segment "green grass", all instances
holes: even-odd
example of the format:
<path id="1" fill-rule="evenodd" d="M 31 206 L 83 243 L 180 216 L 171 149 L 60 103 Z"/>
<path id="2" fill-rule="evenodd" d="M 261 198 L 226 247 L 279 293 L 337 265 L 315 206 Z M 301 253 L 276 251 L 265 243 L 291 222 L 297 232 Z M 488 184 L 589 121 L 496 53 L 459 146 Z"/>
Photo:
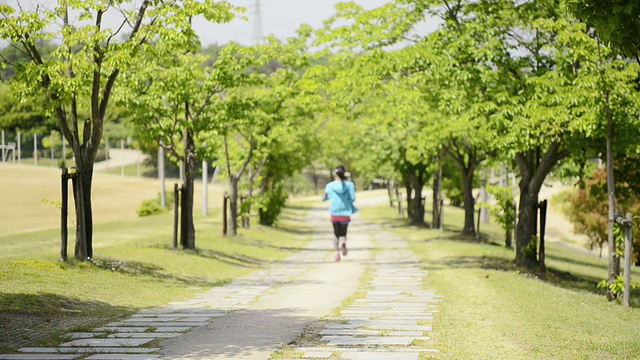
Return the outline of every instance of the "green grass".
<path id="1" fill-rule="evenodd" d="M 124 165 L 124 175 L 133 177 L 140 176 L 157 176 L 157 171 L 152 166 L 146 163 L 141 163 L 139 168 L 137 164 Z M 114 175 L 122 175 L 122 165 L 116 165 L 108 168 L 108 169 L 101 170 L 99 172 Z"/>
<path id="2" fill-rule="evenodd" d="M 96 224 L 93 241 L 94 262 L 59 261 L 60 243 L 58 229 L 0 236 L 0 320 L 0 352 L 13 351 L 22 346 L 36 345 L 53 346 L 59 342 L 61 334 L 71 331 L 87 330 L 144 308 L 157 307 L 173 301 L 185 300 L 208 288 L 226 283 L 249 272 L 284 258 L 305 246 L 310 232 L 302 225 L 308 204 L 292 202 L 296 206 L 284 210 L 281 221 L 276 228 L 259 226 L 257 219 L 252 219 L 252 229 L 240 229 L 237 237 L 222 236 L 220 209 L 216 209 L 208 217 L 196 216 L 196 251 L 183 251 L 172 247 L 172 214 L 165 214 L 106 224 Z M 69 257 L 73 259 L 73 244 L 69 245 Z"/>
<path id="3" fill-rule="evenodd" d="M 607 275 L 607 260 L 572 250 L 552 242 L 547 242 L 547 261 L 548 273 L 544 275 L 519 269 L 513 263 L 514 251 L 504 247 L 501 230 L 492 225 L 486 225 L 482 243 L 460 236 L 458 232 L 462 224 L 461 210 L 449 208 L 445 211 L 445 232 L 405 226 L 406 221 L 398 217 L 397 211 L 384 205 L 365 212 L 368 219 L 385 224 L 386 228 L 398 233 L 408 240 L 413 251 L 420 256 L 429 275 L 426 280 L 427 288 L 436 290 L 444 298 L 435 317 L 432 346 L 441 351 L 438 355 L 422 354 L 421 359 L 433 357 L 444 359 L 640 359 L 640 301 L 640 290 L 632 291 L 632 309 L 625 308 L 618 302 L 607 302 L 601 289 L 596 288 L 596 283 Z M 635 279 L 639 279 L 640 271 L 636 268 L 631 275 Z"/>

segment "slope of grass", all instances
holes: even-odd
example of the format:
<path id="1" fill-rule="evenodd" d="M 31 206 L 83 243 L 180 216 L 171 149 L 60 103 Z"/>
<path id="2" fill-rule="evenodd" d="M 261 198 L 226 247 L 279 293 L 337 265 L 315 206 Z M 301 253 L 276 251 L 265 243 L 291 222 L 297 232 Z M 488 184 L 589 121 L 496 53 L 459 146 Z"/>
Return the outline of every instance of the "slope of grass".
<path id="1" fill-rule="evenodd" d="M 196 252 L 172 248 L 172 216 L 165 214 L 116 223 L 97 225 L 94 240 L 94 262 L 58 262 L 59 247 L 58 232 L 54 230 L 4 236 L 0 237 L 0 331 L 0 351 L 15 351 L 19 346 L 36 345 L 55 345 L 59 340 L 57 335 L 72 331 L 86 330 L 145 308 L 161 306 L 172 301 L 185 300 L 213 286 L 221 285 L 261 267 L 285 258 L 305 245 L 308 237 L 303 226 L 305 207 L 300 206 L 292 210 L 285 210 L 284 219 L 277 227 L 269 228 L 258 225 L 255 218 L 251 229 L 242 229 L 237 237 L 222 237 L 218 211 L 210 217 L 196 219 Z M 72 259 L 73 246 L 68 250 Z"/>
<path id="2" fill-rule="evenodd" d="M 640 300 L 640 291 L 632 290 L 632 309 L 625 308 L 618 302 L 607 302 L 602 289 L 598 289 L 595 284 L 607 275 L 607 260 L 575 251 L 553 242 L 547 243 L 547 274 L 517 268 L 513 263 L 514 251 L 504 247 L 500 230 L 490 225 L 485 226 L 487 231 L 482 242 L 460 236 L 462 214 L 460 209 L 446 208 L 445 231 L 405 226 L 405 220 L 399 218 L 396 210 L 384 205 L 362 213 L 369 219 L 384 224 L 386 228 L 398 233 L 408 240 L 412 249 L 422 260 L 424 266 L 429 272 L 425 287 L 436 290 L 444 298 L 435 317 L 432 339 L 441 359 L 640 359 Z M 640 272 L 636 267 L 632 274 L 634 279 L 640 278 Z"/>

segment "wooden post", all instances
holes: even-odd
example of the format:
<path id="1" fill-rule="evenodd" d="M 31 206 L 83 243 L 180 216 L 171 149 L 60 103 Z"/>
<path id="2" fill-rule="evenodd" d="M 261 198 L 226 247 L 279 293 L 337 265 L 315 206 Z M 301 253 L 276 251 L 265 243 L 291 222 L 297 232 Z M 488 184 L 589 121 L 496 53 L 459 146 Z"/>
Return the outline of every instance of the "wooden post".
<path id="1" fill-rule="evenodd" d="M 477 230 L 475 234 L 475 240 L 478 241 L 480 240 L 480 226 L 482 211 L 482 206 L 479 206 L 478 211 L 477 226 Z"/>
<path id="2" fill-rule="evenodd" d="M 121 176 L 124 176 L 125 174 L 125 164 L 124 145 L 124 140 L 121 140 Z"/>
<path id="3" fill-rule="evenodd" d="M 542 274 L 546 273 L 545 254 L 545 238 L 546 218 L 548 201 L 546 200 L 541 201 L 538 206 L 540 210 L 540 239 L 539 252 L 540 270 Z"/>
<path id="4" fill-rule="evenodd" d="M 623 300 L 624 306 L 629 307 L 630 305 L 631 278 L 631 262 L 633 242 L 632 241 L 632 224 L 633 219 L 631 214 L 627 212 L 626 217 L 627 223 L 626 227 L 625 236 L 624 261 L 624 289 Z"/>
<path id="5" fill-rule="evenodd" d="M 227 216 L 228 218 L 227 211 L 229 195 L 228 193 L 225 193 L 223 199 L 224 197 L 223 204 L 223 235 L 227 235 L 228 227 Z"/>
<path id="6" fill-rule="evenodd" d="M 67 218 L 68 214 L 68 182 L 69 176 L 67 168 L 63 168 L 61 178 L 61 192 L 62 196 L 61 213 L 61 250 L 60 257 L 61 261 L 67 261 L 68 236 Z"/>
<path id="7" fill-rule="evenodd" d="M 21 134 L 19 129 L 17 132 L 17 138 L 18 156 L 18 164 L 21 164 Z"/>
<path id="8" fill-rule="evenodd" d="M 55 145 L 55 135 L 53 131 L 51 133 L 51 166 L 55 166 L 54 145 Z"/>
<path id="9" fill-rule="evenodd" d="M 34 134 L 34 158 L 35 166 L 39 165 L 38 164 L 38 158 L 37 141 L 37 134 Z"/>
<path id="10" fill-rule="evenodd" d="M 444 231 L 443 220 L 444 222 L 444 201 L 442 198 L 439 203 L 439 217 L 440 215 L 439 224 L 439 229 L 442 231 Z"/>
<path id="11" fill-rule="evenodd" d="M 515 242 L 517 229 L 518 214 L 518 210 L 517 205 L 514 200 L 514 210 L 513 229 L 513 238 Z"/>
<path id="12" fill-rule="evenodd" d="M 165 161 L 164 148 L 161 141 L 158 152 L 158 173 L 161 184 L 161 205 L 164 209 L 167 206 L 166 201 L 165 177 Z"/>
<path id="13" fill-rule="evenodd" d="M 179 211 L 180 195 L 177 182 L 174 185 L 174 217 L 173 240 L 173 249 L 177 249 L 178 245 Z"/>
<path id="14" fill-rule="evenodd" d="M 109 139 L 107 138 L 105 138 L 105 166 L 108 171 L 109 169 L 109 163 L 108 161 L 110 156 L 109 151 Z"/>
<path id="15" fill-rule="evenodd" d="M 203 197 L 203 216 L 208 216 L 208 165 L 207 161 L 202 160 L 202 175 Z"/>

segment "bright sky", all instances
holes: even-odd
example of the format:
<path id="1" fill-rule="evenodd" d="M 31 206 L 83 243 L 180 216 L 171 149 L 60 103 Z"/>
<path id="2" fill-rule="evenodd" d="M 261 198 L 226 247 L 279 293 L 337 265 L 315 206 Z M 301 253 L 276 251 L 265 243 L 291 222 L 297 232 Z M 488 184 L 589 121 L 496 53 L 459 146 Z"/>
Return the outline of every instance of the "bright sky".
<path id="1" fill-rule="evenodd" d="M 334 5 L 341 1 L 335 0 L 259 0 L 260 6 L 262 29 L 261 33 L 265 36 L 272 34 L 281 39 L 288 37 L 295 36 L 295 31 L 304 23 L 308 24 L 314 28 L 322 27 L 322 22 L 335 13 Z M 221 25 L 211 24 L 203 20 L 194 20 L 193 24 L 201 38 L 204 46 L 214 43 L 222 45 L 232 40 L 243 45 L 249 45 L 254 44 L 256 19 L 256 0 L 231 0 L 235 5 L 247 8 L 248 22 L 237 19 L 230 23 Z M 354 2 L 361 5 L 367 9 L 381 6 L 391 0 L 355 0 Z"/>

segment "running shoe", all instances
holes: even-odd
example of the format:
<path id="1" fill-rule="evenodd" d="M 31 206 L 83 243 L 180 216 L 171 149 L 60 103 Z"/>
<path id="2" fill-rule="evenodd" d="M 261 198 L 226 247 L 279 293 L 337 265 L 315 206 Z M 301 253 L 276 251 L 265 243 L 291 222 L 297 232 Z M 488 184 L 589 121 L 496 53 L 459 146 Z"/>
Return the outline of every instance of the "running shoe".
<path id="1" fill-rule="evenodd" d="M 335 257 L 335 262 L 339 262 L 341 260 L 339 252 L 336 252 Z"/>
<path id="2" fill-rule="evenodd" d="M 348 250 L 346 246 L 346 237 L 342 237 L 340 242 L 340 246 L 342 253 L 343 256 L 346 256 L 348 252 Z"/>

